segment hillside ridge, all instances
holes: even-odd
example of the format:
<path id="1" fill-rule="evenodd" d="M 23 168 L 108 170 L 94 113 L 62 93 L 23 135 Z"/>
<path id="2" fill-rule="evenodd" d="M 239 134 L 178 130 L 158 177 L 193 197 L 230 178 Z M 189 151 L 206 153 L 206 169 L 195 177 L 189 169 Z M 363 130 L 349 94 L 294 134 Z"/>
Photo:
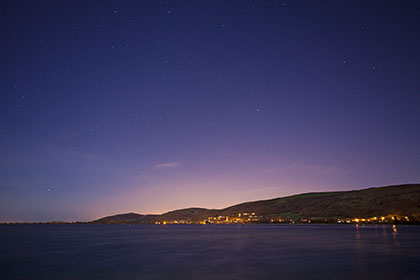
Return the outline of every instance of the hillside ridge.
<path id="1" fill-rule="evenodd" d="M 359 190 L 303 193 L 284 197 L 244 202 L 221 209 L 210 209 L 195 207 L 174 210 L 158 215 L 128 213 L 108 216 L 91 222 L 93 223 L 224 223 L 289 222 L 341 222 L 345 223 L 364 220 L 364 222 L 375 222 L 375 217 L 377 222 L 413 222 L 420 221 L 420 184 L 403 184 L 380 187 L 372 187 Z"/>

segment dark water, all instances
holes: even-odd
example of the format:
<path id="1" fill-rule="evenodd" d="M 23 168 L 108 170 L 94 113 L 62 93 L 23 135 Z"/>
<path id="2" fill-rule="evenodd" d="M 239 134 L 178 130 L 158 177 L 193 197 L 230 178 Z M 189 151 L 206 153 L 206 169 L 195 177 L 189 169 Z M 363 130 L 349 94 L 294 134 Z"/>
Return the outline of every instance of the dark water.
<path id="1" fill-rule="evenodd" d="M 166 226 L 147 225 L 10 225 L 0 227 L 0 279 L 200 279 L 392 279 L 420 279 L 420 226 L 398 226 L 395 232 L 391 226 L 317 225 L 173 225 Z"/>

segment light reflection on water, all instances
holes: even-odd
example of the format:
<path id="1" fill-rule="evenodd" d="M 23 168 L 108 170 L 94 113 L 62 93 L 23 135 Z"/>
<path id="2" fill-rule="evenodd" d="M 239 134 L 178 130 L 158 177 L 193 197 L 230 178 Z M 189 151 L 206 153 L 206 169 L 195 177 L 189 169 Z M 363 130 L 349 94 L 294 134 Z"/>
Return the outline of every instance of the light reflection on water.
<path id="1" fill-rule="evenodd" d="M 21 225 L 17 226 L 0 226 L 0 279 L 188 279 L 374 279 L 409 279 L 418 278 L 420 274 L 420 227 L 414 226 L 319 225 L 172 225 L 168 226 L 140 225 Z"/>

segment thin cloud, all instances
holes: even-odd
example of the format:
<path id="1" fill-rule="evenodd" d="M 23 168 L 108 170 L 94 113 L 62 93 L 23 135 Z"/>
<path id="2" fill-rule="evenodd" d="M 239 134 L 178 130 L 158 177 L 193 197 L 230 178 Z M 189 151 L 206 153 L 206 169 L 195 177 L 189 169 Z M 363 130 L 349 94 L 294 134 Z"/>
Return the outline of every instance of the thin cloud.
<path id="1" fill-rule="evenodd" d="M 182 167 L 182 163 L 180 162 L 166 162 L 164 163 L 160 163 L 155 165 L 154 167 L 157 168 L 177 168 Z"/>

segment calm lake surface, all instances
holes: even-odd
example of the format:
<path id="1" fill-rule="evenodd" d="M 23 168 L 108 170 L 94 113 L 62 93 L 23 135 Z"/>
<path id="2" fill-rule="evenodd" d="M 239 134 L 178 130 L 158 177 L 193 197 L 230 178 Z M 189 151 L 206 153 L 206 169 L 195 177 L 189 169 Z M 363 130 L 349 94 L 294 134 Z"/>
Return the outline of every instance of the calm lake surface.
<path id="1" fill-rule="evenodd" d="M 0 279 L 180 279 L 391 279 L 420 279 L 420 226 L 398 226 L 395 230 L 390 226 L 319 225 L 132 225 L 0 225 Z"/>

